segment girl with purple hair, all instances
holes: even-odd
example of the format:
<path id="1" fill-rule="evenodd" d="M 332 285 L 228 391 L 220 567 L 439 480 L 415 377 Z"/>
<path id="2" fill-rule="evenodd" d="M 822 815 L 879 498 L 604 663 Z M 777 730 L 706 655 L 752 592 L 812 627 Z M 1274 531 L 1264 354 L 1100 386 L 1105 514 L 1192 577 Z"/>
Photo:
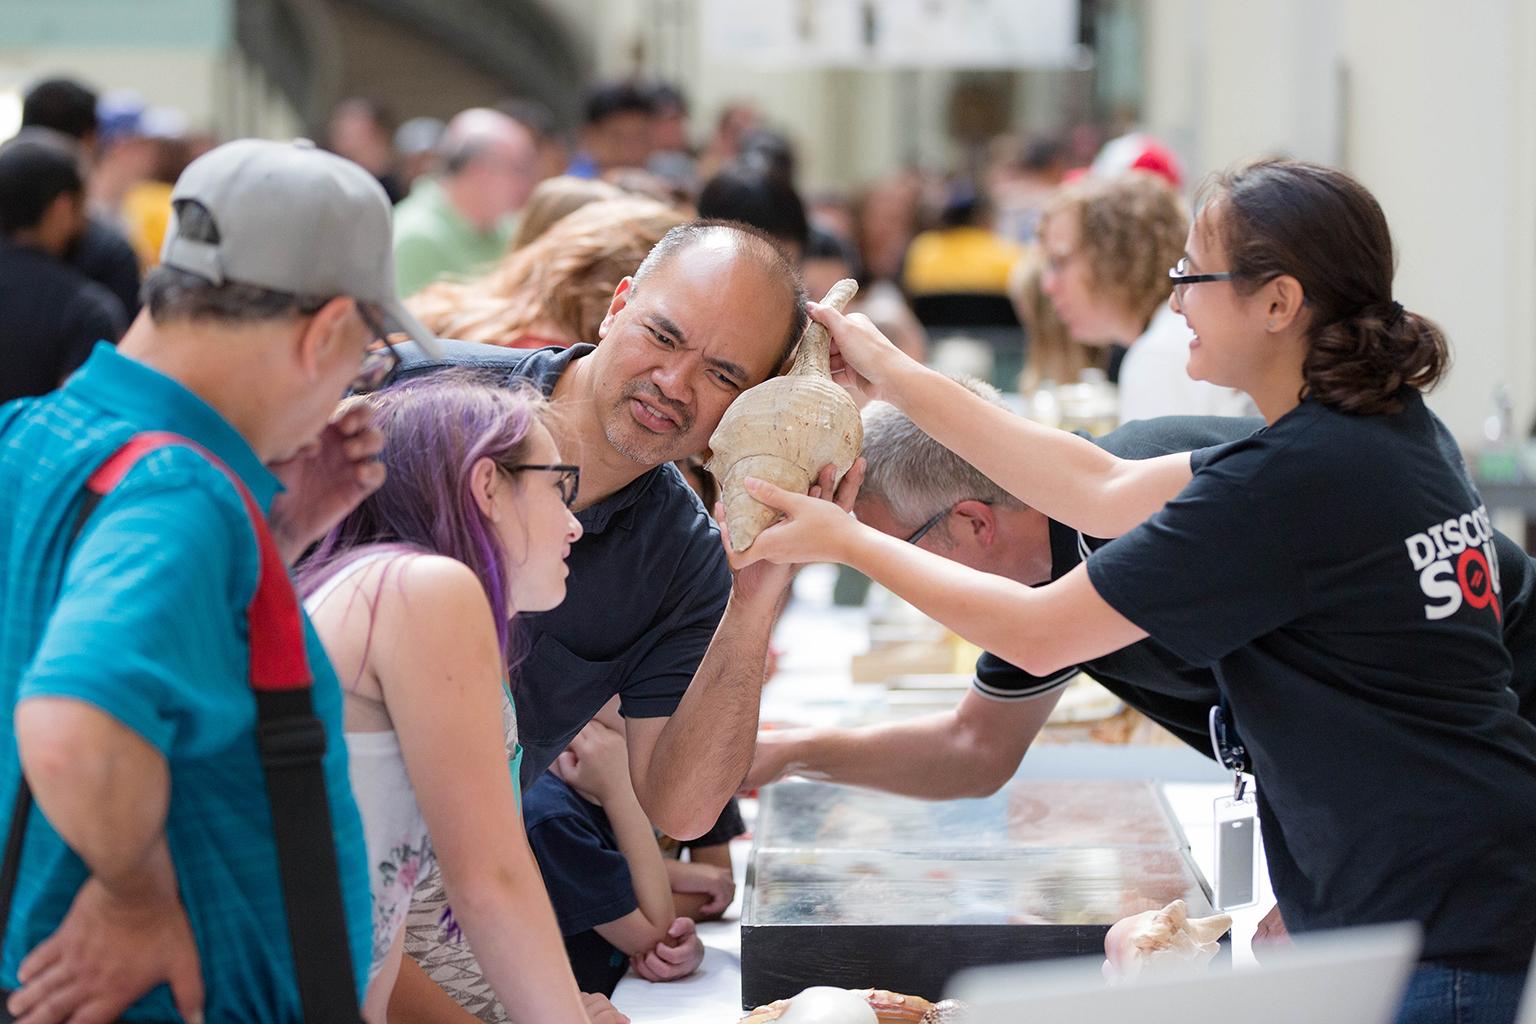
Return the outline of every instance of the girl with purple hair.
<path id="1" fill-rule="evenodd" d="M 473 1019 L 403 956 L 406 919 L 417 883 L 437 868 L 453 913 L 443 912 L 443 925 L 467 937 L 491 990 L 481 998 L 488 1007 L 499 1001 L 520 1020 L 581 1024 L 588 1020 L 521 818 L 516 786 L 518 749 L 505 667 L 515 662 L 514 614 L 553 608 L 565 598 L 566 557 L 582 530 L 569 508 L 576 494 L 577 469 L 561 463 L 555 443 L 539 417 L 543 400 L 536 392 L 447 372 L 351 400 L 367 404 L 386 439 L 387 481 L 330 533 L 297 573 L 308 610 L 345 688 L 345 723 L 351 779 L 364 824 L 372 875 L 374 943 L 364 1018 L 382 1024 L 393 993 L 437 996 L 430 1019 Z M 591 1008 L 599 1019 L 621 1019 L 604 1000 Z"/>

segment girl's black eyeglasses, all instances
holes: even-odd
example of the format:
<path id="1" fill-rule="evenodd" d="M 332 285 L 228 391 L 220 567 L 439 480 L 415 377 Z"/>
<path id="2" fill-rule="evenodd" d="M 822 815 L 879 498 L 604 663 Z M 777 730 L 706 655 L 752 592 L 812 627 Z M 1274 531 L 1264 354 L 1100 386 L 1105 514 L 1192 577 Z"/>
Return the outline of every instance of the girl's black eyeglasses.
<path id="1" fill-rule="evenodd" d="M 571 464 L 517 464 L 506 467 L 509 472 L 532 471 L 552 472 L 560 474 L 556 481 L 556 485 L 560 491 L 562 499 L 567 508 L 572 508 L 578 496 L 580 470 L 579 466 Z"/>

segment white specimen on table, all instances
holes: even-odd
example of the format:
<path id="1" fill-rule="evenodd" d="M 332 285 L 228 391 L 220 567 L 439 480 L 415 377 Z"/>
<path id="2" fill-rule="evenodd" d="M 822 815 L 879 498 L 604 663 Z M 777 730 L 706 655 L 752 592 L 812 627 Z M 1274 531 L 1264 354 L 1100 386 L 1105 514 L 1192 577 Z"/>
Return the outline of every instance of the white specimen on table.
<path id="1" fill-rule="evenodd" d="M 862 443 L 862 425 L 857 405 L 830 377 L 830 338 L 826 329 L 813 320 L 802 336 L 794 364 L 788 374 L 754 386 L 732 402 L 710 440 L 711 458 L 706 467 L 719 481 L 732 548 L 744 551 L 779 513 L 751 497 L 745 490 L 745 479 L 754 477 L 772 482 L 790 492 L 804 494 L 823 467 L 832 463 L 840 480 L 856 459 Z M 858 289 L 855 281 L 843 280 L 834 285 L 822 302 L 841 311 Z"/>
<path id="2" fill-rule="evenodd" d="M 1187 904 L 1182 900 L 1175 900 L 1164 908 L 1126 917 L 1112 926 L 1106 936 L 1104 974 L 1112 981 L 1133 979 L 1144 971 L 1195 970 L 1203 968 L 1218 951 L 1220 937 L 1230 930 L 1232 920 L 1228 914 L 1195 919 L 1190 918 Z"/>
<path id="3" fill-rule="evenodd" d="M 788 1022 L 825 1021 L 829 1024 L 843 1021 L 882 1024 L 961 1024 L 968 1019 L 968 1007 L 957 1000 L 947 999 L 935 1004 L 921 997 L 877 989 L 850 992 L 840 989 L 812 988 L 791 999 L 779 1000 L 751 1011 L 739 1024 L 764 1024 Z M 864 1003 L 873 1018 L 861 1014 L 849 1007 L 847 1016 L 825 1017 L 802 1017 L 797 1014 L 817 1012 L 820 1006 L 829 1006 L 837 997 L 813 996 L 808 1007 L 804 1001 L 807 993 L 849 993 Z"/>
<path id="4" fill-rule="evenodd" d="M 864 997 L 850 990 L 824 986 L 819 986 L 806 989 L 791 999 L 789 1005 L 778 1019 L 779 1024 L 878 1024 L 877 1016 Z"/>

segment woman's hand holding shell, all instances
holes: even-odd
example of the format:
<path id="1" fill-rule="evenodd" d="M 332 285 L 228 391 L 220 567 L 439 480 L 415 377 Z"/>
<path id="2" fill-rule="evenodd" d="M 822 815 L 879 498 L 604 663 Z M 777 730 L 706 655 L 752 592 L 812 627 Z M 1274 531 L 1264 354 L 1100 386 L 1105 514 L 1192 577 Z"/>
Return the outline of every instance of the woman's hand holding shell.
<path id="1" fill-rule="evenodd" d="M 859 525 L 848 510 L 852 503 L 851 495 L 838 494 L 835 500 L 818 496 L 794 494 L 772 483 L 749 477 L 746 484 L 748 492 L 757 500 L 781 513 L 783 517 L 758 535 L 750 547 L 741 552 L 731 550 L 728 533 L 725 538 L 727 554 L 733 569 L 740 569 L 760 561 L 776 564 L 797 564 L 838 560 L 842 556 L 847 540 Z M 863 463 L 861 459 L 847 476 L 854 478 L 852 488 L 845 488 L 855 495 L 862 476 Z M 726 530 L 722 508 L 716 507 L 723 534 Z"/>
<path id="2" fill-rule="evenodd" d="M 919 365 L 899 349 L 863 314 L 856 313 L 846 316 L 834 308 L 810 301 L 806 306 L 811 317 L 826 328 L 831 338 L 831 367 L 833 380 L 848 390 L 861 405 L 868 400 L 890 400 L 887 394 L 892 377 L 902 371 Z"/>

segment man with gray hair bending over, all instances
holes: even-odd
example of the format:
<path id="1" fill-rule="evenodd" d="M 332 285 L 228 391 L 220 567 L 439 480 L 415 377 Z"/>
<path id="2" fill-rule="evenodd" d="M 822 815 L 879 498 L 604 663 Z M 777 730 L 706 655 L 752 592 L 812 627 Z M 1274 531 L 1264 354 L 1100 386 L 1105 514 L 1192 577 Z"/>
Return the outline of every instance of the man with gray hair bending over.
<path id="1" fill-rule="evenodd" d="M 954 710 L 893 724 L 861 728 L 795 729 L 761 732 L 747 786 L 759 786 L 793 774 L 931 799 L 986 796 L 1011 779 L 1070 679 L 1080 671 L 1202 753 L 1212 757 L 1207 716 L 1220 697 L 1213 672 L 1185 661 L 1150 638 L 1133 645 L 1046 678 L 1032 676 L 989 653 L 979 658 L 972 686 Z M 1061 578 L 1104 542 L 1059 524 L 1017 500 L 923 432 L 896 407 L 876 401 L 864 410 L 866 476 L 854 508 L 862 522 L 972 568 L 1033 585 Z M 1196 467 L 1218 446 L 1245 437 L 1263 425 L 1258 419 L 1215 417 L 1165 417 L 1131 422 L 1095 441 L 1121 458 L 1141 459 L 1188 451 Z M 1536 616 L 1530 613 L 1536 576 L 1529 556 L 1507 536 L 1495 534 L 1505 605 L 1505 643 L 1515 661 L 1512 682 L 1524 717 L 1536 720 Z M 968 382 L 970 389 L 995 401 L 999 394 L 987 384 Z"/>

